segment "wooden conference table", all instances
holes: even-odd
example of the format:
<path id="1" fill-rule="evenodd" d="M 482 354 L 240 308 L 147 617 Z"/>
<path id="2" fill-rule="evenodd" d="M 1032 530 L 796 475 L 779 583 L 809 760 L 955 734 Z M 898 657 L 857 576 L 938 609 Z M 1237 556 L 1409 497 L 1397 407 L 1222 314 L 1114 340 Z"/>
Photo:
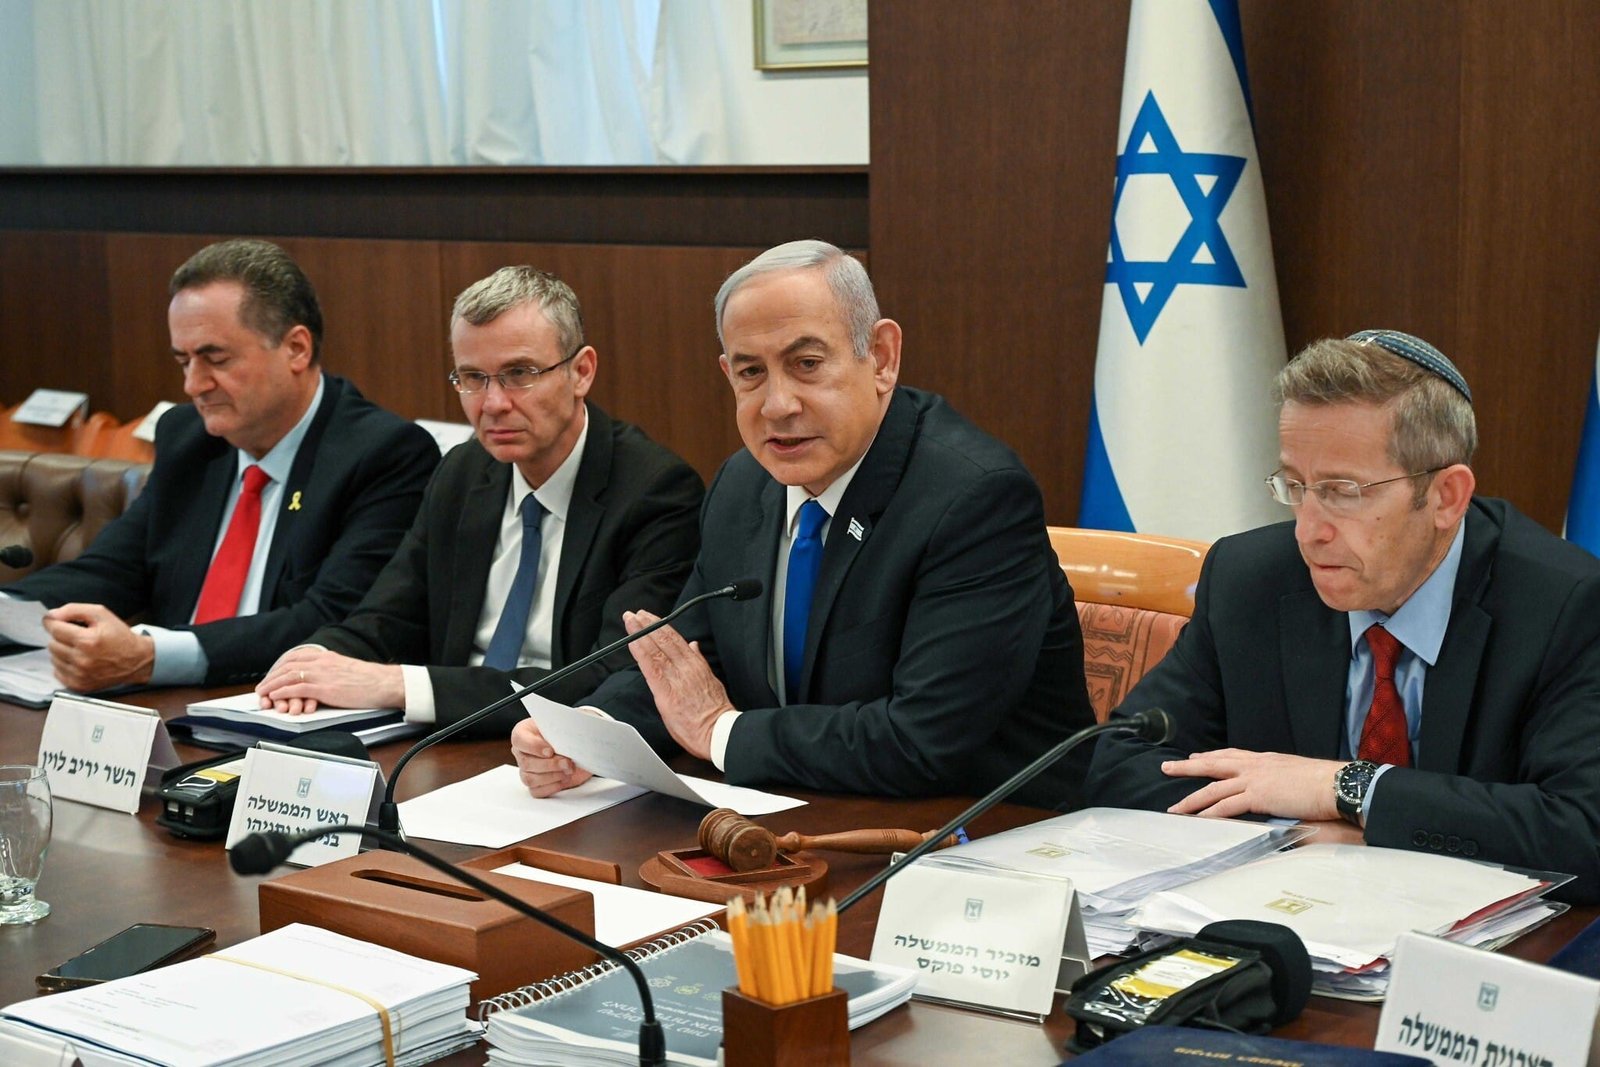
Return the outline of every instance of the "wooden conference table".
<path id="1" fill-rule="evenodd" d="M 56 802 L 54 834 L 38 893 L 54 910 L 44 921 L 27 927 L 0 927 L 0 1006 L 35 996 L 34 976 L 132 923 L 144 921 L 212 927 L 222 948 L 258 934 L 257 878 L 233 874 L 220 843 L 180 840 L 153 822 L 159 805 L 147 796 L 136 817 L 66 801 Z M 1058 1007 L 1042 1026 L 915 1001 L 852 1034 L 852 1062 L 857 1065 L 989 1062 L 1022 1065 L 1059 1063 L 1071 1025 Z M 536 838 L 540 846 L 619 863 L 626 883 L 640 887 L 639 865 L 662 848 L 691 847 L 703 809 L 651 793 Z M 820 833 L 864 827 L 935 828 L 971 803 L 968 798 L 889 800 L 800 793 L 810 804 L 760 820 L 775 830 Z M 510 760 L 504 742 L 444 742 L 410 762 L 397 789 L 404 800 Z M 1305 1013 L 1278 1036 L 1371 1047 L 1379 1008 L 1313 997 Z M 0 701 L 0 763 L 31 763 L 36 757 L 45 714 Z M 1511 945 L 1509 953 L 1542 962 L 1596 916 L 1596 909 L 1583 907 Z M 878 912 L 877 894 L 841 917 L 839 950 L 867 957 Z M 881 867 L 884 858 L 829 853 L 831 889 L 840 898 Z M 1028 823 L 1050 813 L 1002 804 L 969 828 L 977 835 Z M 128 702 L 158 708 L 169 719 L 202 694 L 196 690 L 168 690 L 130 696 Z M 373 751 L 387 773 L 406 746 L 394 742 Z M 457 861 L 489 850 L 439 843 L 436 850 Z M 486 1045 L 441 1061 L 450 1064 L 482 1064 Z M 180 760 L 210 756 L 210 751 L 178 745 Z M 679 770 L 715 775 L 713 768 L 690 761 Z"/>

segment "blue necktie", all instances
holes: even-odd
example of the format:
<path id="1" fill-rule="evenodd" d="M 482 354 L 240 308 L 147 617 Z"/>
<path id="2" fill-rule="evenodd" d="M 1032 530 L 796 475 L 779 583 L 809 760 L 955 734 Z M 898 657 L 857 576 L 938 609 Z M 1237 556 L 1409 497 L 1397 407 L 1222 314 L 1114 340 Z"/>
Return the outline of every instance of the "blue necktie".
<path id="1" fill-rule="evenodd" d="M 821 528 L 830 516 L 816 500 L 808 500 L 801 506 L 797 533 L 790 550 L 786 582 L 783 627 L 785 698 L 791 702 L 796 701 L 799 690 L 811 603 L 822 554 Z"/>
<path id="2" fill-rule="evenodd" d="M 521 513 L 523 528 L 519 563 L 498 622 L 482 665 L 502 670 L 510 670 L 516 667 L 524 643 L 529 616 L 537 582 L 541 547 L 540 522 L 545 510 L 533 494 L 529 493 L 522 502 Z"/>

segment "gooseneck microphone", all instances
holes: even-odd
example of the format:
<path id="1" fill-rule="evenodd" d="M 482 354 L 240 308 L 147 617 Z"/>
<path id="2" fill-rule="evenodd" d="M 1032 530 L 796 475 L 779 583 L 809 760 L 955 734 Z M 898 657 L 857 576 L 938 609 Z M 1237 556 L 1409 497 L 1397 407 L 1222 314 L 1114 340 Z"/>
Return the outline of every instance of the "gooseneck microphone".
<path id="1" fill-rule="evenodd" d="M 35 559 L 34 554 L 29 546 L 21 544 L 14 544 L 0 549 L 0 564 L 7 567 L 20 569 L 31 565 Z"/>
<path id="2" fill-rule="evenodd" d="M 508 893 L 500 888 L 389 832 L 345 823 L 335 823 L 316 827 L 291 835 L 276 831 L 251 833 L 240 840 L 230 852 L 230 864 L 235 872 L 248 875 L 265 874 L 284 862 L 300 845 L 332 833 L 371 834 L 390 848 L 410 855 L 445 875 L 582 944 L 628 971 L 637 986 L 643 1014 L 639 1039 L 639 1062 L 642 1067 L 663 1067 L 667 1061 L 664 1032 L 655 1015 L 653 1000 L 643 971 L 631 957 Z"/>
<path id="3" fill-rule="evenodd" d="M 512 703 L 568 677 L 670 623 L 692 608 L 709 600 L 727 598 L 737 601 L 753 599 L 761 594 L 763 586 L 759 579 L 745 578 L 691 598 L 657 621 L 619 639 L 598 650 L 517 690 L 481 709 L 421 739 L 401 756 L 391 772 L 378 815 L 378 828 L 392 835 L 400 835 L 398 808 L 394 800 L 396 784 L 404 766 L 421 751 L 466 729 Z"/>
<path id="4" fill-rule="evenodd" d="M 885 867 L 850 894 L 839 904 L 837 910 L 843 912 L 887 881 L 892 875 L 939 846 L 955 831 L 1001 802 L 1084 741 L 1104 733 L 1129 732 L 1155 744 L 1165 744 L 1175 735 L 1175 726 L 1170 716 L 1163 709 L 1151 708 L 1135 715 L 1091 725 L 1070 735 L 926 838 L 903 855 L 900 860 Z"/>

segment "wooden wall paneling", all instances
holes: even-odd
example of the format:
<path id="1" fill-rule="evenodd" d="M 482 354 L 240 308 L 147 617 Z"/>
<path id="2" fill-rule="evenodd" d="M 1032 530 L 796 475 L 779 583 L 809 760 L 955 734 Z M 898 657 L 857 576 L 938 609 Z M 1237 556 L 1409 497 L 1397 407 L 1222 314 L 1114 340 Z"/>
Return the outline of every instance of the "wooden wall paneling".
<path id="1" fill-rule="evenodd" d="M 438 316 L 438 249 L 433 242 L 366 241 L 271 237 L 295 259 L 315 286 L 324 315 L 324 364 L 330 372 L 352 379 L 371 400 L 408 418 L 440 418 L 452 413 L 453 398 L 443 380 L 444 334 Z M 166 312 L 169 276 L 193 253 L 219 237 L 215 235 L 159 234 L 108 234 L 109 313 L 113 328 L 115 360 L 115 413 L 124 420 L 144 415 L 158 399 L 185 402 L 180 376 L 171 360 Z"/>
<path id="2" fill-rule="evenodd" d="M 0 229 L 70 229 L 411 239 L 505 240 L 717 246 L 774 243 L 817 233 L 833 233 L 837 242 L 860 247 L 867 241 L 866 171 L 861 167 L 524 168 L 483 166 L 468 168 L 0 168 Z"/>
<path id="3" fill-rule="evenodd" d="M 884 313 L 906 328 L 902 382 L 942 391 L 956 407 L 1017 450 L 1042 485 L 1049 521 L 1070 524 L 1077 514 L 1104 275 L 1128 3 L 1062 4 L 1049 0 L 977 6 L 957 0 L 876 0 L 869 7 L 871 41 L 871 265 Z"/>
<path id="4" fill-rule="evenodd" d="M 1462 128 L 1464 165 L 1461 195 L 1459 347 L 1463 368 L 1473 386 L 1480 433 L 1485 443 L 1475 468 L 1484 491 L 1510 498 L 1554 531 L 1562 528 L 1600 328 L 1600 154 L 1592 137 L 1600 123 L 1600 5 L 1544 2 L 1514 5 L 1463 4 Z"/>
<path id="5" fill-rule="evenodd" d="M 1396 4 L 1373 0 L 1326 4 L 1316 0 L 1244 0 L 1241 10 L 1257 132 L 1289 353 L 1323 336 L 1344 336 L 1360 328 L 1389 327 L 1416 333 L 1454 357 L 1459 288 L 1461 58 L 1459 19 L 1468 6 L 1445 0 Z"/>
<path id="6" fill-rule="evenodd" d="M 33 232 L 6 236 L 0 243 L 0 407 L 12 407 L 40 387 L 88 391 L 92 411 L 108 407 L 114 391 L 110 354 L 112 330 L 100 310 L 104 307 L 106 282 L 105 238 L 97 233 Z"/>
<path id="7" fill-rule="evenodd" d="M 447 336 L 441 308 L 446 306 L 440 282 L 439 245 L 431 240 L 412 241 L 283 237 L 274 239 L 296 260 L 316 288 L 324 317 L 324 362 L 328 371 L 353 380 L 368 399 L 408 418 L 459 419 L 459 405 L 444 376 L 448 373 Z"/>
<path id="8" fill-rule="evenodd" d="M 106 315 L 110 324 L 114 390 L 106 406 L 124 422 L 143 417 L 160 399 L 182 404 L 189 402 L 182 388 L 182 374 L 171 356 L 171 341 L 167 319 L 169 279 L 175 270 L 198 250 L 218 237 L 204 234 L 111 234 L 106 235 L 107 285 Z"/>
<path id="9" fill-rule="evenodd" d="M 463 288 L 502 266 L 526 263 L 554 273 L 572 286 L 583 308 L 587 338 L 601 356 L 594 399 L 611 414 L 636 424 L 682 456 L 708 480 L 726 457 L 742 446 L 733 419 L 731 393 L 717 365 L 718 346 L 712 309 L 713 296 L 726 275 L 762 249 L 730 248 L 446 242 L 441 249 L 441 278 L 448 305 Z"/>

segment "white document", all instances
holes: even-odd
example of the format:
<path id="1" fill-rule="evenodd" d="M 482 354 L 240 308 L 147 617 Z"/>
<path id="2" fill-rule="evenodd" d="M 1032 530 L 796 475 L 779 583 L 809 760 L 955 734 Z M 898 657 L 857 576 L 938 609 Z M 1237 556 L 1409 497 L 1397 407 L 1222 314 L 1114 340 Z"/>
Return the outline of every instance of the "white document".
<path id="1" fill-rule="evenodd" d="M 333 708 L 319 706 L 318 710 L 307 714 L 292 715 L 260 707 L 260 695 L 251 690 L 236 695 L 200 701 L 187 706 L 187 714 L 244 722 L 257 722 L 298 733 L 322 728 L 328 725 L 398 713 L 398 708 Z"/>
<path id="2" fill-rule="evenodd" d="M 48 610 L 42 602 L 16 599 L 8 596 L 0 596 L 0 637 L 19 644 L 41 648 L 49 643 L 49 635 L 41 621 Z"/>
<path id="3" fill-rule="evenodd" d="M 495 848 L 500 848 L 556 828 L 647 792 L 641 787 L 596 777 L 575 788 L 544 799 L 532 797 L 521 781 L 515 766 L 503 765 L 399 804 L 401 825 L 408 836 Z"/>
<path id="4" fill-rule="evenodd" d="M 805 801 L 753 789 L 713 782 L 672 772 L 632 725 L 583 712 L 534 694 L 524 698 L 524 705 L 554 749 L 590 772 L 644 787 L 649 790 L 711 807 L 726 807 L 746 816 L 764 815 L 801 806 Z"/>
<path id="5" fill-rule="evenodd" d="M 1540 881 L 1493 866 L 1440 855 L 1358 845 L 1308 845 L 1154 895 L 1136 911 L 1133 922 L 1142 929 L 1189 936 L 1210 922 L 1223 919 L 1254 919 L 1284 924 L 1300 935 L 1312 957 L 1347 967 L 1361 967 L 1392 953 L 1398 936 L 1409 930 L 1440 934 L 1482 910 L 1540 889 Z"/>
<path id="6" fill-rule="evenodd" d="M 169 401 L 162 400 L 158 402 L 142 420 L 133 433 L 133 438 L 154 444 L 157 424 L 162 415 L 176 405 Z"/>
<path id="7" fill-rule="evenodd" d="M 26 704 L 42 707 L 48 704 L 52 695 L 64 689 L 56 676 L 47 649 L 39 648 L 25 652 L 0 657 L 0 694 Z"/>
<path id="8" fill-rule="evenodd" d="M 326 1062 L 371 1048 L 381 1063 L 377 1014 L 367 1001 L 331 987 L 357 991 L 389 1007 L 395 1020 L 394 1036 L 397 1053 L 406 1053 L 463 1028 L 470 972 L 296 923 L 219 952 L 108 983 L 17 1003 L 4 1009 L 4 1016 L 65 1034 L 78 1044 L 88 1062 L 105 1062 L 105 1052 L 88 1043 L 175 1067 L 197 1067 L 231 1061 L 280 1064 Z"/>
<path id="9" fill-rule="evenodd" d="M 595 939 L 614 946 L 627 946 L 663 933 L 677 930 L 691 922 L 723 910 L 724 905 L 701 901 L 553 872 L 518 862 L 494 869 L 496 873 L 589 892 L 594 897 Z"/>
<path id="10" fill-rule="evenodd" d="M 1374 1049 L 1432 1058 L 1435 1063 L 1496 1064 L 1549 1064 L 1555 1067 L 1580 1067 L 1595 1063 L 1595 1020 L 1600 1008 L 1600 981 L 1410 932 L 1399 938 L 1388 996 L 1379 1023 Z"/>

